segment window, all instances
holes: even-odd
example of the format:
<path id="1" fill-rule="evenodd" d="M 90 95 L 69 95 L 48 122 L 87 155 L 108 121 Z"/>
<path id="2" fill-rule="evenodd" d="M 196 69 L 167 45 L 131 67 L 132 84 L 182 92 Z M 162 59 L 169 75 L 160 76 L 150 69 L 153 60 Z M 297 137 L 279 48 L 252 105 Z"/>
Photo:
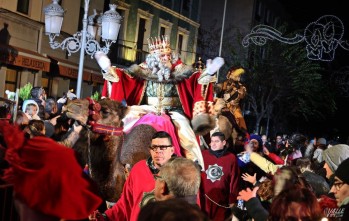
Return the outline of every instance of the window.
<path id="1" fill-rule="evenodd" d="M 166 28 L 164 27 L 160 27 L 160 36 L 165 36 L 166 32 Z"/>
<path id="2" fill-rule="evenodd" d="M 159 21 L 159 36 L 163 36 L 164 35 L 170 37 L 173 24 L 170 21 L 163 19 L 160 18 Z"/>
<path id="3" fill-rule="evenodd" d="M 17 83 L 17 71 L 13 69 L 7 69 L 6 72 L 5 88 L 5 92 L 7 90 L 14 92 L 16 91 Z"/>
<path id="4" fill-rule="evenodd" d="M 183 40 L 183 36 L 184 35 L 180 34 L 178 36 L 178 48 L 177 46 L 178 50 L 178 53 L 181 54 L 182 54 Z"/>
<path id="5" fill-rule="evenodd" d="M 26 14 L 28 15 L 29 9 L 29 4 L 30 0 L 18 0 L 17 7 L 17 11 L 21 13 Z"/>
<path id="6" fill-rule="evenodd" d="M 142 18 L 139 19 L 138 36 L 137 45 L 137 49 L 143 50 L 143 49 L 144 34 L 146 30 L 145 26 L 146 24 L 146 20 Z"/>
<path id="7" fill-rule="evenodd" d="M 147 40 L 150 36 L 150 32 L 152 23 L 153 15 L 146 11 L 139 9 L 138 10 L 138 14 L 137 16 L 138 18 L 137 27 L 138 25 L 136 37 L 137 35 L 136 43 L 137 41 L 136 46 L 140 54 L 139 54 L 136 56 L 140 58 L 143 56 L 143 52 L 148 50 L 148 42 Z M 159 32 L 160 27 L 160 25 L 158 30 Z"/>
<path id="8" fill-rule="evenodd" d="M 184 62 L 185 63 L 192 63 L 192 61 L 187 60 L 188 45 L 189 36 L 190 32 L 186 29 L 181 27 L 178 27 L 177 42 L 176 47 L 177 45 L 177 53 L 179 53 L 181 58 Z M 191 49 L 188 50 L 192 50 L 192 47 Z M 189 60 L 190 58 L 190 57 L 188 58 Z"/>

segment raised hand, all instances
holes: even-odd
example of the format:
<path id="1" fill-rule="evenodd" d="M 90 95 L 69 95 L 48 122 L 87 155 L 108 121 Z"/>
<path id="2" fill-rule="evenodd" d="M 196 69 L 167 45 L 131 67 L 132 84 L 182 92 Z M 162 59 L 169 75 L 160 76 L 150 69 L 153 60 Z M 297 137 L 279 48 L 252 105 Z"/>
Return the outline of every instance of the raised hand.
<path id="1" fill-rule="evenodd" d="M 252 198 L 256 197 L 257 193 L 257 190 L 260 188 L 258 187 L 254 187 L 252 191 L 250 188 L 248 188 L 245 190 L 243 190 L 239 192 L 239 196 L 237 198 L 238 200 L 242 200 L 246 202 L 247 201 L 251 199 Z"/>
<path id="2" fill-rule="evenodd" d="M 254 185 L 255 184 L 257 180 L 256 179 L 256 174 L 255 172 L 253 176 L 249 175 L 251 174 L 245 173 L 243 174 L 241 175 L 243 176 L 241 176 L 243 180 L 248 182 Z"/>
<path id="3" fill-rule="evenodd" d="M 109 58 L 108 58 L 106 54 L 101 51 L 99 51 L 95 53 L 95 58 L 98 64 L 101 68 L 103 70 L 107 72 L 108 72 L 110 67 L 111 67 L 111 62 Z"/>

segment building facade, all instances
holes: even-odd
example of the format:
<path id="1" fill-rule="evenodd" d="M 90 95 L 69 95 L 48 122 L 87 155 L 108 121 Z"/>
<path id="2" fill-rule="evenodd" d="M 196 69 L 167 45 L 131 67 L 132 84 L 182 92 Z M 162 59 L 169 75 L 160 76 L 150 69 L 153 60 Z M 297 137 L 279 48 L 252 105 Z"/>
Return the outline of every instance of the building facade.
<path id="1" fill-rule="evenodd" d="M 30 82 L 33 86 L 41 86 L 45 88 L 48 95 L 57 98 L 70 89 L 76 89 L 80 53 L 76 53 L 69 56 L 65 50 L 57 49 L 51 49 L 48 37 L 45 33 L 44 15 L 43 8 L 53 2 L 50 0 L 0 0 L 0 97 L 6 97 L 5 90 L 14 91 Z M 144 61 L 148 51 L 148 38 L 166 35 L 170 38 L 171 48 L 179 52 L 183 61 L 189 65 L 195 62 L 198 29 L 199 25 L 200 1 L 180 0 L 122 0 L 118 1 L 106 0 L 90 0 L 89 9 L 89 15 L 95 9 L 100 13 L 109 9 L 109 4 L 117 4 L 117 11 L 123 17 L 117 42 L 113 44 L 108 55 L 114 65 L 125 66 Z M 84 0 L 79 1 L 61 0 L 59 3 L 65 11 L 64 19 L 60 36 L 55 38 L 59 43 L 81 30 L 84 11 Z M 96 91 L 100 92 L 103 82 L 97 62 L 86 54 L 84 61 L 83 81 L 81 91 L 81 97 L 91 96 Z"/>

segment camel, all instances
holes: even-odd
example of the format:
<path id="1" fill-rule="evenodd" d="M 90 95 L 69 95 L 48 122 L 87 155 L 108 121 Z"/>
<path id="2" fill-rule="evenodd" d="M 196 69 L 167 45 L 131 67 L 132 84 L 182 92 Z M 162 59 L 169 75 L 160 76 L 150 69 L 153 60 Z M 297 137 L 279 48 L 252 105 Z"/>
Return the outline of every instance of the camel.
<path id="1" fill-rule="evenodd" d="M 141 124 L 136 126 L 127 134 L 123 132 L 123 124 L 122 120 L 128 112 L 130 107 L 123 106 L 120 102 L 108 99 L 103 99 L 97 102 L 87 97 L 87 99 L 78 99 L 70 101 L 65 108 L 64 112 L 69 118 L 77 120 L 82 124 L 85 125 L 85 129 L 80 132 L 80 138 L 72 148 L 78 153 L 80 165 L 83 166 L 88 165 L 89 174 L 99 187 L 101 195 L 105 201 L 116 202 L 120 197 L 127 175 L 127 171 L 137 162 L 150 156 L 148 148 L 151 143 L 151 138 L 156 131 L 152 126 L 145 124 Z M 220 103 L 218 102 L 216 107 L 218 128 L 226 134 L 231 134 L 231 124 L 228 119 L 221 114 L 220 109 Z"/>
<path id="2" fill-rule="evenodd" d="M 69 102 L 64 111 L 69 118 L 79 120 L 82 124 L 86 125 L 85 129 L 80 132 L 80 138 L 72 148 L 78 153 L 79 163 L 83 166 L 88 165 L 89 173 L 91 177 L 96 183 L 100 190 L 101 195 L 104 200 L 111 202 L 116 202 L 120 197 L 125 180 L 126 180 L 125 167 L 133 166 L 137 162 L 150 156 L 148 148 L 150 145 L 152 135 L 157 131 L 149 125 L 140 125 L 136 127 L 126 136 L 122 131 L 122 119 L 129 109 L 124 107 L 121 103 L 107 99 L 101 100 L 97 103 L 90 99 L 77 99 Z M 142 138 L 140 143 L 140 139 L 134 139 L 135 137 Z"/>

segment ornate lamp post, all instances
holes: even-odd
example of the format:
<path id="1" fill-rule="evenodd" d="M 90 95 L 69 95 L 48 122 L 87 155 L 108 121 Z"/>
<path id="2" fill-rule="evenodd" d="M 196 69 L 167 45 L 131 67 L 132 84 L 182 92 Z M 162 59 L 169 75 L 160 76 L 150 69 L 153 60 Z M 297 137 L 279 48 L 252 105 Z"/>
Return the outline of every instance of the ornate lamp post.
<path id="1" fill-rule="evenodd" d="M 88 18 L 87 14 L 90 0 L 85 0 L 84 11 L 84 16 L 82 21 L 83 25 L 83 29 L 72 36 L 67 38 L 61 43 L 55 41 L 55 37 L 59 35 L 63 21 L 64 11 L 62 7 L 58 4 L 59 0 L 52 0 L 52 3 L 44 8 L 45 18 L 45 32 L 49 37 L 49 43 L 52 49 L 60 48 L 63 50 L 67 49 L 69 57 L 72 54 L 80 50 L 80 55 L 77 84 L 77 97 L 80 98 L 83 73 L 84 59 L 85 52 L 93 58 L 93 55 L 98 51 L 102 51 L 107 54 L 112 43 L 116 42 L 120 27 L 122 18 L 116 10 L 116 5 L 112 4 L 108 5 L 111 9 L 102 14 L 101 19 L 97 19 L 98 26 L 94 26 L 94 20 L 97 13 L 95 10 L 93 15 Z M 97 33 L 101 33 L 102 41 L 105 41 L 105 46 L 101 47 L 95 39 Z"/>

